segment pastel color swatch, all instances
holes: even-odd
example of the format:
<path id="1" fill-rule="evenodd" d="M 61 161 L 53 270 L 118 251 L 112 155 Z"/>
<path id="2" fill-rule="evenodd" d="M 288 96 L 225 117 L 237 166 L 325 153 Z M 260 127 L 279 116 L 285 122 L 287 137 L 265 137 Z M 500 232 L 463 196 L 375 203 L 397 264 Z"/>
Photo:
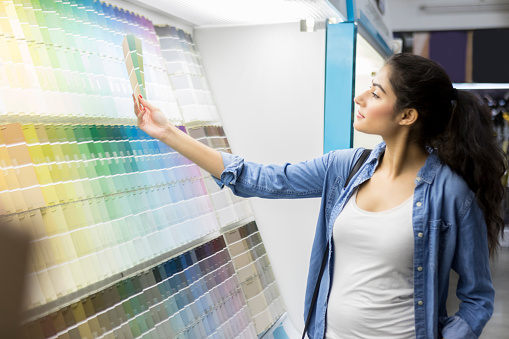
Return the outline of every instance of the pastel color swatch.
<path id="1" fill-rule="evenodd" d="M 51 0 L 0 1 L 0 92 L 0 118 L 7 122 L 27 121 L 34 122 L 54 122 L 73 123 L 77 121 L 84 123 L 110 122 L 116 119 L 132 123 L 136 121 L 132 113 L 132 93 L 129 75 L 126 70 L 122 42 L 126 35 L 134 36 L 139 40 L 135 49 L 144 51 L 134 59 L 143 58 L 143 62 L 138 62 L 141 79 L 147 85 L 144 89 L 149 94 L 152 103 L 161 108 L 174 123 L 181 124 L 182 117 L 174 97 L 153 25 L 147 18 L 97 0 L 75 0 L 69 1 Z"/>
<path id="2" fill-rule="evenodd" d="M 169 26 L 156 26 L 155 30 L 159 38 L 162 54 L 171 83 L 174 89 L 175 95 L 183 114 L 183 118 L 186 126 L 193 126 L 200 125 L 205 121 L 212 125 L 220 125 L 220 118 L 218 113 L 204 74 L 200 56 L 193 41 L 192 36 L 180 29 Z"/>

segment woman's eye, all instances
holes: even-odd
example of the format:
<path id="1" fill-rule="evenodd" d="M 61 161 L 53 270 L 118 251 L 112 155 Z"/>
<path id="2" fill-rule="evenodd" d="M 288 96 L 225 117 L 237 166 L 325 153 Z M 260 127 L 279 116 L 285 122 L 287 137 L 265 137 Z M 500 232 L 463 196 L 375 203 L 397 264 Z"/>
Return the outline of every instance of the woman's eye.
<path id="1" fill-rule="evenodd" d="M 380 97 L 376 94 L 374 93 L 376 92 L 371 92 L 371 93 L 374 98 L 378 98 Z"/>

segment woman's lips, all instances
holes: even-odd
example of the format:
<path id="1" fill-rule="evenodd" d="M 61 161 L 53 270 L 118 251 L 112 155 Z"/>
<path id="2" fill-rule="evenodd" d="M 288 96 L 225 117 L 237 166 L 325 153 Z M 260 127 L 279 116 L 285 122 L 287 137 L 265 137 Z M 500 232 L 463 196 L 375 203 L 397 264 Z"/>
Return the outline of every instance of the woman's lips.
<path id="1" fill-rule="evenodd" d="M 358 118 L 366 118 L 358 111 L 356 115 Z"/>

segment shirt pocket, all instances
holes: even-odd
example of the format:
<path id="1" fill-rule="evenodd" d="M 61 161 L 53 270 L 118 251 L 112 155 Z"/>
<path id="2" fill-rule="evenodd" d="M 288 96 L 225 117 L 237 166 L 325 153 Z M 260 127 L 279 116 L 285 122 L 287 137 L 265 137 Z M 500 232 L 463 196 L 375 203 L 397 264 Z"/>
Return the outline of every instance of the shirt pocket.
<path id="1" fill-rule="evenodd" d="M 441 259 L 444 251 L 451 224 L 441 219 L 440 220 L 430 221 L 428 244 L 429 256 L 429 261 L 431 270 L 434 271 L 436 270 Z"/>

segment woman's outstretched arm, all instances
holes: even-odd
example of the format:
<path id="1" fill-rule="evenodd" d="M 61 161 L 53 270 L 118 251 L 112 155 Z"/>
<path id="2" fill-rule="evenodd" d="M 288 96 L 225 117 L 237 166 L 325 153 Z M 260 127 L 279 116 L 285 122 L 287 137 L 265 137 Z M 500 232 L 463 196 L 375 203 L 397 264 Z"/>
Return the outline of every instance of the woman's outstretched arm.
<path id="1" fill-rule="evenodd" d="M 134 111 L 138 120 L 138 125 L 144 132 L 166 144 L 179 153 L 215 177 L 220 178 L 224 168 L 222 157 L 219 152 L 201 143 L 190 136 L 183 132 L 171 123 L 162 112 L 162 111 L 141 97 L 139 98 L 140 106 L 139 108 L 133 96 L 134 106 Z"/>
<path id="2" fill-rule="evenodd" d="M 244 161 L 243 158 L 226 153 L 221 153 L 195 140 L 174 126 L 159 109 L 140 97 L 140 109 L 135 102 L 134 109 L 137 116 L 139 127 L 149 135 L 163 142 L 215 177 L 217 182 L 221 187 L 228 186 L 234 194 L 243 197 L 255 197 L 275 199 L 288 199 L 320 197 L 322 193 L 328 166 L 331 160 L 332 153 L 327 154 L 308 161 L 292 164 L 287 163 L 283 165 L 265 165 Z M 350 153 L 346 152 L 332 157 L 349 158 Z"/>

